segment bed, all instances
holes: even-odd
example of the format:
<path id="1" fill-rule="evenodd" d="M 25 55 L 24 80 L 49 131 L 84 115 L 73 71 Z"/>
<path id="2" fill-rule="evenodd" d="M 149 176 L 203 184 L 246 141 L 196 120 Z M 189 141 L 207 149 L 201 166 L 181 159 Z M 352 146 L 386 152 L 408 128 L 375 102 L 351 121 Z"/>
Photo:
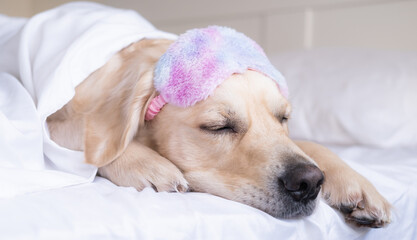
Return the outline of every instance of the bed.
<path id="1" fill-rule="evenodd" d="M 417 53 L 355 49 L 326 48 L 307 51 L 290 52 L 271 56 L 271 60 L 287 79 L 290 90 L 293 113 L 290 123 L 290 133 L 293 138 L 315 141 L 325 145 L 334 151 L 352 167 L 371 181 L 393 206 L 393 221 L 388 227 L 380 229 L 358 228 L 345 222 L 341 214 L 321 200 L 313 214 L 307 218 L 286 220 L 274 218 L 263 212 L 248 206 L 204 193 L 158 193 L 149 187 L 140 192 L 132 188 L 116 186 L 104 178 L 81 178 L 68 172 L 60 174 L 54 185 L 42 189 L 42 184 L 55 177 L 54 172 L 21 172 L 8 166 L 3 153 L 0 157 L 0 194 L 0 238 L 5 239 L 299 239 L 417 239 Z M 32 182 L 32 189 L 23 194 L 9 186 L 18 186 L 20 182 Z M 5 110 L 9 95 L 1 91 L 1 117 L 12 116 Z M 10 76 L 0 75 L 4 83 Z M 15 185 L 8 183 L 10 179 L 16 181 Z M 60 181 L 73 184 L 59 185 Z M 15 172 L 19 178 L 10 178 Z M 1 129 L 5 131 L 8 127 L 3 125 Z"/>

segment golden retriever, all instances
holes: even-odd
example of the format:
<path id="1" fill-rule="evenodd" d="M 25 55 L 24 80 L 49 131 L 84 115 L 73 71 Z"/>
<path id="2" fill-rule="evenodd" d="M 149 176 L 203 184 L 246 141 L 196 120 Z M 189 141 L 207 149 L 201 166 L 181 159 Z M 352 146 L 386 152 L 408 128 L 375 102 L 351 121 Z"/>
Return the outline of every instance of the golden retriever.
<path id="1" fill-rule="evenodd" d="M 329 150 L 315 143 L 294 141 L 289 138 L 287 124 L 291 111 L 290 103 L 280 93 L 274 82 L 262 74 L 249 70 L 243 74 L 235 74 L 221 84 L 209 98 L 185 109 L 168 104 L 151 122 L 144 119 L 148 104 L 156 94 L 152 81 L 154 64 L 172 42 L 168 40 L 154 40 L 144 39 L 123 49 L 77 87 L 75 97 L 61 109 L 47 119 L 52 139 L 62 146 L 76 150 L 84 151 L 86 163 L 99 167 L 99 174 L 120 186 L 132 186 L 139 190 L 150 186 L 159 191 L 175 191 L 184 192 L 189 190 L 208 193 L 253 206 L 279 218 L 292 218 L 310 215 L 314 210 L 320 190 L 327 203 L 343 212 L 347 220 L 361 226 L 380 227 L 390 222 L 390 204 L 379 194 L 371 183 L 352 169 Z"/>

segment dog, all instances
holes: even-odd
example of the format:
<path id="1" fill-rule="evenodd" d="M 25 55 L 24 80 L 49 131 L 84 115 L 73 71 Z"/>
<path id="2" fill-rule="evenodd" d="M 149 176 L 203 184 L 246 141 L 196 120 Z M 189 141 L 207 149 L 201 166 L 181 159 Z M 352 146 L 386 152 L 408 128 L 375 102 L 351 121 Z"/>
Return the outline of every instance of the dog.
<path id="1" fill-rule="evenodd" d="M 311 215 L 315 208 L 319 193 L 329 205 L 341 211 L 347 220 L 359 226 L 382 227 L 390 222 L 390 205 L 369 181 L 351 168 L 327 148 L 312 142 L 294 141 L 289 138 L 288 124 L 292 106 L 268 77 L 256 71 L 248 70 L 241 74 L 234 74 L 226 80 L 205 100 L 185 108 L 167 104 L 152 121 L 145 121 L 145 115 L 150 102 L 157 94 L 152 81 L 155 64 L 172 43 L 172 40 L 158 39 L 142 39 L 119 51 L 105 64 L 76 87 L 76 93 L 73 99 L 46 120 L 52 139 L 61 146 L 75 150 L 84 151 L 86 163 L 99 167 L 98 174 L 118 185 L 135 187 L 139 191 L 146 187 L 152 187 L 158 191 L 182 192 L 193 191 L 208 193 L 255 207 L 277 218 L 297 218 Z"/>

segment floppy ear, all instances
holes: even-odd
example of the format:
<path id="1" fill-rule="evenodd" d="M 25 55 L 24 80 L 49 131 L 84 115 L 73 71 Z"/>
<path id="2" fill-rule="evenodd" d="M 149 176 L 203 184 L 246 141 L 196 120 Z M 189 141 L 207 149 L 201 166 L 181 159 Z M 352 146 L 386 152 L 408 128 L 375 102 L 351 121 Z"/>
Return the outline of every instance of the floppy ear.
<path id="1" fill-rule="evenodd" d="M 108 164 L 121 155 L 124 151 L 137 132 L 139 127 L 144 121 L 145 108 L 149 99 L 154 95 L 154 90 L 152 82 L 152 72 L 148 71 L 143 74 L 135 84 L 131 85 L 123 80 L 112 89 L 108 95 L 104 95 L 96 104 L 98 105 L 91 111 L 86 114 L 85 119 L 84 145 L 85 159 L 86 163 L 100 167 Z"/>
<path id="2" fill-rule="evenodd" d="M 84 123 L 84 146 L 85 162 L 100 167 L 104 166 L 110 163 L 122 154 L 134 137 L 137 132 L 139 127 L 144 124 L 144 120 L 146 109 L 150 99 L 155 96 L 155 90 L 153 86 L 153 69 L 156 62 L 172 42 L 171 40 L 153 39 L 144 39 L 129 46 L 124 49 L 111 58 L 105 65 L 91 75 L 76 88 L 76 94 L 72 102 L 72 109 L 82 115 L 82 119 Z"/>

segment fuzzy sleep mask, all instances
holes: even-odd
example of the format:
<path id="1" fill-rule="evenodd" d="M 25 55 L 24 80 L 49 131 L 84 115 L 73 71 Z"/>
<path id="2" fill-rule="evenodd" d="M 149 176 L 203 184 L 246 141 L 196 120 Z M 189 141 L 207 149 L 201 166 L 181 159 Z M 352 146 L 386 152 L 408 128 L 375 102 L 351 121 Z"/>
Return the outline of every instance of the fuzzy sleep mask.
<path id="1" fill-rule="evenodd" d="M 284 78 L 278 70 L 272 65 L 259 45 L 251 39 L 231 28 L 216 26 L 209 27 L 200 29 L 192 29 L 181 35 L 178 38 L 161 57 L 157 63 L 154 74 L 154 85 L 159 95 L 152 100 L 148 108 L 145 118 L 147 120 L 153 119 L 163 106 L 167 103 L 182 107 L 189 107 L 200 101 L 205 99 L 214 92 L 215 88 L 232 75 L 236 73 L 243 73 L 247 70 L 253 70 L 264 74 L 276 82 L 281 93 L 288 98 L 288 90 L 286 82 Z"/>

